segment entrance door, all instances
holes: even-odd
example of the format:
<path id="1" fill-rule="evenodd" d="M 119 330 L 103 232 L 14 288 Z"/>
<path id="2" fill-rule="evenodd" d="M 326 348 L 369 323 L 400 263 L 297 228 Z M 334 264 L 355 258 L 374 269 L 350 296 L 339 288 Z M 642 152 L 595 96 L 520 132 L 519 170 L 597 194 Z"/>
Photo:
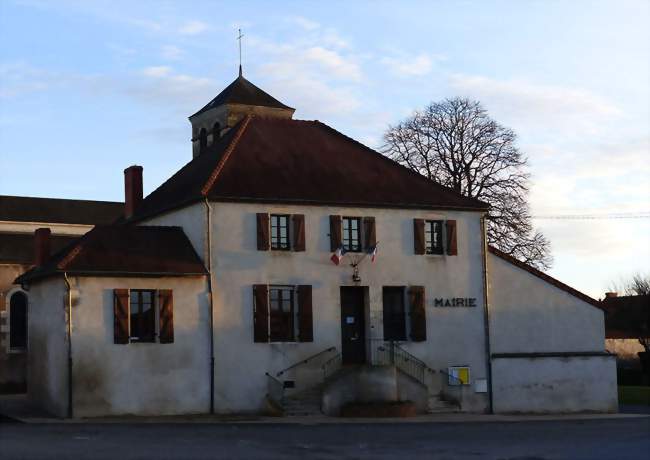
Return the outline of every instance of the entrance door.
<path id="1" fill-rule="evenodd" d="M 366 361 L 365 340 L 365 289 L 362 287 L 341 287 L 341 317 L 342 339 L 342 364 L 361 364 Z"/>

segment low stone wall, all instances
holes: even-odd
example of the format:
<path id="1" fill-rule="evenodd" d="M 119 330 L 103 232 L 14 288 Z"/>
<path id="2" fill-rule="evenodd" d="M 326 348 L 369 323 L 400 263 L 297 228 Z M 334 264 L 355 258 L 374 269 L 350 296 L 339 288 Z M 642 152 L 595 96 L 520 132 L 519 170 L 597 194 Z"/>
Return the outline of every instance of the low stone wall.
<path id="1" fill-rule="evenodd" d="M 618 405 L 615 356 L 595 353 L 570 356 L 558 354 L 551 354 L 534 356 L 502 356 L 494 355 L 492 366 L 494 413 L 559 413 L 582 412 L 617 412 Z"/>

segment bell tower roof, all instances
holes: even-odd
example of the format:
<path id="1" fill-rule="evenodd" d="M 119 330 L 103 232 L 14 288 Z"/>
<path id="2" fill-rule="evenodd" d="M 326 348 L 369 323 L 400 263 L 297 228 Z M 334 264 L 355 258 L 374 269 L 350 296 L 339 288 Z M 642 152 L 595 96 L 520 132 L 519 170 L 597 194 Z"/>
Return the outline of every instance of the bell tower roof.
<path id="1" fill-rule="evenodd" d="M 196 113 L 189 117 L 191 119 L 202 113 L 214 108 L 227 104 L 235 104 L 282 109 L 294 111 L 294 109 L 282 103 L 246 79 L 240 74 L 237 78 L 212 100 Z"/>

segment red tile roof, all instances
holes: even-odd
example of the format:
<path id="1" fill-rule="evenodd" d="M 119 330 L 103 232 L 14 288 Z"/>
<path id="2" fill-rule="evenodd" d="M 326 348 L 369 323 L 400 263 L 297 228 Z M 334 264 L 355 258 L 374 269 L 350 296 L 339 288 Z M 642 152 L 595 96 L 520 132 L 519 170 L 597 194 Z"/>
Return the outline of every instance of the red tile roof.
<path id="1" fill-rule="evenodd" d="M 560 289 L 600 309 L 601 307 L 600 302 L 585 294 L 533 267 L 492 246 L 488 246 L 489 252 L 502 259 L 522 269 L 543 280 L 559 289 Z"/>
<path id="2" fill-rule="evenodd" d="M 54 255 L 44 265 L 33 268 L 16 279 L 15 283 L 22 283 L 64 272 L 75 275 L 116 276 L 156 275 L 160 276 L 205 275 L 207 271 L 183 231 L 181 227 L 141 226 L 115 225 L 111 226 L 98 226 Z"/>
<path id="3" fill-rule="evenodd" d="M 216 201 L 271 202 L 291 204 L 428 209 L 487 210 L 488 205 L 478 200 L 465 197 L 453 190 L 438 184 L 404 167 L 320 122 L 250 117 L 243 120 L 206 152 L 196 157 L 145 199 L 136 213 L 136 220 L 207 198 Z"/>
<path id="4" fill-rule="evenodd" d="M 21 234 L 15 233 L 0 233 L 0 264 L 4 263 L 26 265 L 32 265 L 34 261 L 35 250 L 34 233 Z M 78 239 L 78 236 L 64 235 L 51 235 L 51 248 L 53 253 L 62 249 L 74 241 Z"/>

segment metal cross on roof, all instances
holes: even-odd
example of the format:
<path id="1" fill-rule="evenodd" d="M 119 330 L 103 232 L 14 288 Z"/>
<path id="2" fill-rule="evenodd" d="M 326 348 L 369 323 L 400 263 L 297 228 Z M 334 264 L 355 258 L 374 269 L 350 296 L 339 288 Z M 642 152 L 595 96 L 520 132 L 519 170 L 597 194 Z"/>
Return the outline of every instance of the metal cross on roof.
<path id="1" fill-rule="evenodd" d="M 242 74 L 242 52 L 241 39 L 245 36 L 241 33 L 241 29 L 238 29 L 238 35 L 237 39 L 239 42 L 239 75 L 241 78 Z"/>

